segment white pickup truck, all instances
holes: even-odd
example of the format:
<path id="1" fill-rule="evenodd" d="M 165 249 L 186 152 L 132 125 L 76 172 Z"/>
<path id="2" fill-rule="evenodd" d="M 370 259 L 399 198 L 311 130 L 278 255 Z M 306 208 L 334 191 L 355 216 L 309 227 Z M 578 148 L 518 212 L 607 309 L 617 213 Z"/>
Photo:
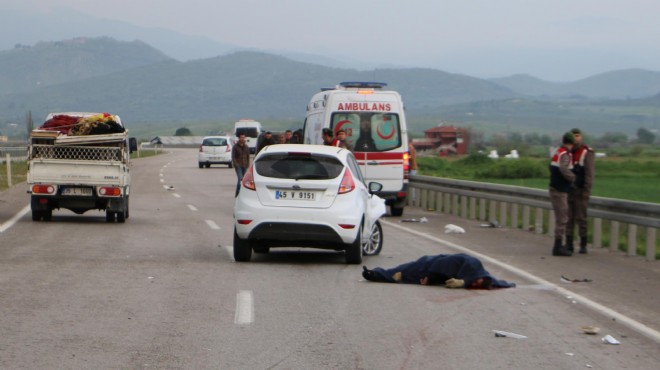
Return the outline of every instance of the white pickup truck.
<path id="1" fill-rule="evenodd" d="M 44 126 L 32 131 L 29 148 L 27 181 L 31 198 L 32 221 L 51 221 L 53 209 L 66 208 L 80 215 L 91 209 L 105 210 L 106 221 L 123 223 L 129 217 L 130 173 L 130 149 L 128 135 L 117 115 L 78 112 L 74 113 L 49 113 Z M 49 126 L 46 124 L 54 122 L 57 124 Z"/>

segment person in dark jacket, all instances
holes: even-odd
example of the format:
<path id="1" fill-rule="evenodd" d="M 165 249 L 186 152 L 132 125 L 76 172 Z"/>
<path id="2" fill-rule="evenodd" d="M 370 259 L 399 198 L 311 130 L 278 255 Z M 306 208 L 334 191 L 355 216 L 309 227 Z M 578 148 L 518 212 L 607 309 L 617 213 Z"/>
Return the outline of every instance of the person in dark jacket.
<path id="1" fill-rule="evenodd" d="M 574 248 L 573 243 L 574 231 L 576 224 L 578 228 L 578 233 L 580 240 L 580 246 L 579 253 L 583 254 L 587 254 L 587 236 L 588 232 L 587 219 L 587 208 L 592 188 L 595 170 L 595 157 L 593 149 L 583 143 L 583 137 L 580 129 L 576 128 L 571 130 L 575 138 L 575 144 L 572 149 L 573 171 L 576 177 L 573 191 L 568 194 L 568 216 L 566 232 L 566 247 L 572 252 Z"/>
<path id="2" fill-rule="evenodd" d="M 444 254 L 428 256 L 424 256 L 416 260 L 388 269 L 378 267 L 371 270 L 364 265 L 362 275 L 367 281 L 430 285 L 443 285 L 448 288 L 485 289 L 508 288 L 517 286 L 513 283 L 496 279 L 484 268 L 480 260 L 467 254 L 460 253 L 458 254 Z"/>
<path id="3" fill-rule="evenodd" d="M 236 189 L 235 196 L 238 196 L 240 190 L 241 182 L 248 168 L 250 163 L 250 159 L 249 148 L 246 142 L 246 138 L 245 134 L 239 134 L 238 141 L 232 148 L 232 164 L 235 170 L 238 179 Z"/>
<path id="4" fill-rule="evenodd" d="M 552 157 L 549 167 L 550 171 L 550 178 L 549 191 L 550 199 L 555 215 L 555 228 L 554 233 L 555 239 L 552 252 L 552 256 L 571 256 L 572 252 L 566 246 L 562 244 L 563 239 L 566 233 L 566 226 L 568 219 L 568 195 L 571 191 L 575 180 L 575 175 L 572 171 L 573 164 L 571 151 L 575 142 L 575 136 L 570 132 L 566 132 L 562 138 L 562 145 L 557 149 Z"/>
<path id="5" fill-rule="evenodd" d="M 263 136 L 258 141 L 255 153 L 255 155 L 259 153 L 266 146 L 275 144 L 276 142 L 272 135 L 271 131 L 266 131 Z"/>

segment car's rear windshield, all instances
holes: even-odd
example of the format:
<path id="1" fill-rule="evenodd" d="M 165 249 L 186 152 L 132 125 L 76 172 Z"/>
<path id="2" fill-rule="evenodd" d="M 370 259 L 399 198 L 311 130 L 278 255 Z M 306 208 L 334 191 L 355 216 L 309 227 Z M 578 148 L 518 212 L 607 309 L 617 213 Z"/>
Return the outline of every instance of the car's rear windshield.
<path id="1" fill-rule="evenodd" d="M 261 157 L 255 163 L 255 168 L 257 173 L 262 176 L 283 179 L 316 179 L 320 180 L 333 179 L 339 176 L 342 172 L 344 166 L 337 158 L 333 157 L 315 154 L 302 153 L 273 153 Z"/>
<path id="2" fill-rule="evenodd" d="M 228 141 L 224 138 L 206 138 L 205 140 L 204 138 L 202 145 L 205 146 L 226 146 Z"/>
<path id="3" fill-rule="evenodd" d="M 243 134 L 247 137 L 256 138 L 258 137 L 258 131 L 256 127 L 244 127 L 242 128 L 236 128 L 235 136 L 237 137 L 242 134 Z"/>

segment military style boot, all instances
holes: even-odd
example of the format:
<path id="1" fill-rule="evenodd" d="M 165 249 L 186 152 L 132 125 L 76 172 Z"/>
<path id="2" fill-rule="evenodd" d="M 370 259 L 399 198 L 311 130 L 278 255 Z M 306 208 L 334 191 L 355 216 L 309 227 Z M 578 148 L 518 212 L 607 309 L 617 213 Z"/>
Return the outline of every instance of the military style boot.
<path id="1" fill-rule="evenodd" d="M 573 237 L 572 235 L 567 235 L 566 238 L 566 246 L 565 244 L 566 249 L 570 251 L 570 252 L 574 252 Z"/>
<path id="2" fill-rule="evenodd" d="M 586 236 L 584 237 L 580 237 L 580 246 L 579 253 L 582 254 L 587 254 L 587 238 Z"/>
<path id="3" fill-rule="evenodd" d="M 562 246 L 562 241 L 560 238 L 556 239 L 555 238 L 554 247 L 553 245 L 552 255 L 555 256 L 572 256 L 572 251 L 568 250 L 566 247 Z"/>

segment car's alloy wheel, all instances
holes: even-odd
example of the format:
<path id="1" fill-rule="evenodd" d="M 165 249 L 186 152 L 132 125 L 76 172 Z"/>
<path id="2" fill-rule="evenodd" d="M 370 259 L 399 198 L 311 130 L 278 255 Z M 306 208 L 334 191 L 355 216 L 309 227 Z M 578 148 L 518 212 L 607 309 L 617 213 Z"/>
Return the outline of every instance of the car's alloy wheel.
<path id="1" fill-rule="evenodd" d="M 362 253 L 367 256 L 378 255 L 381 251 L 383 243 L 383 238 L 382 227 L 379 221 L 376 221 L 372 226 L 370 234 L 367 240 L 362 243 Z"/>
<path id="2" fill-rule="evenodd" d="M 252 249 L 248 240 L 244 240 L 239 238 L 234 228 L 233 249 L 234 260 L 237 262 L 249 262 L 251 258 L 252 253 Z"/>

